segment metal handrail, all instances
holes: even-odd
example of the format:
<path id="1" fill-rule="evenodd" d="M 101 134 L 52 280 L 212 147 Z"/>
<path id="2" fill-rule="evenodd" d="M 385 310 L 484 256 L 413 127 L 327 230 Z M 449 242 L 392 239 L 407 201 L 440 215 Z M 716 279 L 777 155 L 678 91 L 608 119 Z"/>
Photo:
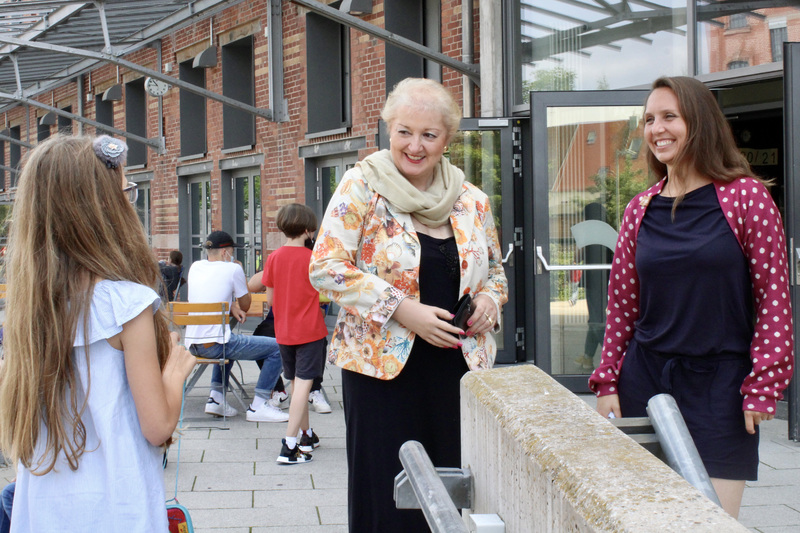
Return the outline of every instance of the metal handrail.
<path id="1" fill-rule="evenodd" d="M 468 529 L 435 469 L 422 444 L 416 441 L 411 440 L 404 443 L 399 450 L 399 458 L 432 533 L 468 533 Z"/>
<path id="2" fill-rule="evenodd" d="M 660 394 L 650 398 L 646 409 L 649 417 L 669 466 L 712 501 L 721 507 L 721 504 L 681 413 L 674 398 L 668 394 Z"/>
<path id="3" fill-rule="evenodd" d="M 594 264 L 572 265 L 550 265 L 545 257 L 541 246 L 536 246 L 536 251 L 537 257 L 540 262 L 540 266 L 544 268 L 545 271 L 565 271 L 588 270 L 611 270 L 611 264 Z"/>

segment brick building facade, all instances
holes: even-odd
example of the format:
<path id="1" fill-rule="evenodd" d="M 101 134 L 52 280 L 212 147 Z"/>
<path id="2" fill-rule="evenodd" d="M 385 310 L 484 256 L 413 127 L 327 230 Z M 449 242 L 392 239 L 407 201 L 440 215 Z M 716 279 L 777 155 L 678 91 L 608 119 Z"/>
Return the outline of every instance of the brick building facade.
<path id="1" fill-rule="evenodd" d="M 342 29 L 347 37 L 344 62 L 349 90 L 344 101 L 349 108 L 345 125 L 330 134 L 309 132 L 307 60 L 317 52 L 308 49 L 307 20 L 315 15 L 300 5 L 288 1 L 282 2 L 283 80 L 288 120 L 278 122 L 251 115 L 255 127 L 252 144 L 225 149 L 224 104 L 205 98 L 205 148 L 202 153 L 186 155 L 181 146 L 182 128 L 188 127 L 180 105 L 185 92 L 175 86 L 161 98 L 145 95 L 143 137 L 156 138 L 163 133 L 165 150 L 162 154 L 148 146 L 144 163 L 129 165 L 125 172 L 130 180 L 138 182 L 147 199 L 140 215 L 150 235 L 154 251 L 160 260 L 172 249 L 181 249 L 186 257 L 197 244 L 181 235 L 191 223 L 181 205 L 182 177 L 191 177 L 196 168 L 210 183 L 210 228 L 235 233 L 229 222 L 237 218 L 224 190 L 231 185 L 225 172 L 251 165 L 253 176 L 260 176 L 260 205 L 261 245 L 265 255 L 282 244 L 282 237 L 274 225 L 274 215 L 282 204 L 308 201 L 306 160 L 300 155 L 300 149 L 333 143 L 343 147 L 350 138 L 364 139 L 352 156 L 360 158 L 376 149 L 380 114 L 387 90 L 385 60 L 386 44 L 381 40 L 354 29 Z M 205 17 L 160 39 L 160 46 L 146 47 L 124 57 L 128 61 L 158 71 L 160 54 L 161 71 L 182 80 L 180 68 L 210 45 L 217 46 L 217 65 L 204 70 L 205 89 L 224 95 L 225 46 L 247 40 L 252 52 L 253 106 L 269 109 L 269 23 L 268 2 L 247 2 L 236 4 L 213 16 Z M 68 83 L 37 96 L 36 100 L 104 123 L 97 107 L 108 103 L 101 100 L 104 92 L 117 83 L 123 84 L 122 100 L 113 102 L 113 126 L 121 130 L 132 131 L 127 103 L 130 84 L 143 81 L 143 74 L 110 64 L 105 64 Z M 21 140 L 33 144 L 58 130 L 60 125 L 40 126 L 39 121 L 46 111 L 20 105 L 2 114 L 7 133 L 17 127 Z M 441 53 L 454 58 L 462 58 L 461 1 L 443 0 L 439 7 Z M 419 73 L 438 78 L 462 101 L 462 76 L 447 68 Z M 382 3 L 375 3 L 372 13 L 362 19 L 381 28 L 386 20 Z M 13 200 L 15 175 L 5 170 L 4 200 Z M 6 166 L 17 165 L 12 142 L 2 142 Z M 72 130 L 94 135 L 96 128 L 72 122 Z M 257 213 L 248 213 L 251 222 L 258 223 Z M 478 43 L 476 39 L 473 57 L 478 58 Z M 247 78 L 230 82 L 248 84 Z M 261 266 L 258 258 L 250 269 Z M 30 149 L 21 147 L 21 157 Z"/>

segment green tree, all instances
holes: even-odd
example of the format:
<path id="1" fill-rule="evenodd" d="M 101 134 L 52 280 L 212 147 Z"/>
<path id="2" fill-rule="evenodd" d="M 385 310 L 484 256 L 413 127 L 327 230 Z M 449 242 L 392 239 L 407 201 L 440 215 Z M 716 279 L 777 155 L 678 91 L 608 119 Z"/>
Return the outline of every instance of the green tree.
<path id="1" fill-rule="evenodd" d="M 575 90 L 575 85 L 576 73 L 563 67 L 559 66 L 548 70 L 535 70 L 533 80 L 529 80 L 523 81 L 523 98 L 525 102 L 529 102 L 529 92 L 534 91 L 570 91 Z"/>
<path id="2" fill-rule="evenodd" d="M 603 200 L 606 210 L 606 222 L 619 231 L 619 223 L 625 208 L 632 198 L 647 188 L 647 173 L 642 169 L 634 169 L 632 154 L 625 152 L 620 168 L 596 173 L 592 176 L 595 186 L 588 188 L 588 192 L 598 193 Z"/>
<path id="3" fill-rule="evenodd" d="M 501 194 L 500 137 L 491 132 L 471 131 L 459 131 L 451 142 L 446 155 L 452 164 L 463 170 L 467 181 L 478 187 L 489 196 L 490 203 L 496 226 L 500 232 L 501 211 L 502 205 Z M 483 142 L 492 142 L 492 147 L 484 147 Z"/>

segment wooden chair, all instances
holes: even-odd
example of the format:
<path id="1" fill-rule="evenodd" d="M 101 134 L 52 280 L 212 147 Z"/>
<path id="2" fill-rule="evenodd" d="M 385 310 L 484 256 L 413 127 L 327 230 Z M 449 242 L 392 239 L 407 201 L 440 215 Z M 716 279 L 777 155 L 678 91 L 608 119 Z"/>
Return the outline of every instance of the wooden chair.
<path id="1" fill-rule="evenodd" d="M 229 306 L 228 302 L 204 303 L 169 302 L 170 317 L 173 323 L 178 326 L 197 325 L 219 325 L 224 329 L 229 319 Z M 223 344 L 223 355 L 220 359 L 207 358 L 196 356 L 197 367 L 186 385 L 185 393 L 191 391 L 205 370 L 208 365 L 219 365 L 223 375 L 223 383 L 227 382 L 226 377 L 227 365 L 230 361 L 225 355 L 225 344 Z M 212 338 L 204 338 L 184 337 L 196 344 L 203 344 L 207 342 L 216 342 L 220 338 L 216 336 Z M 231 391 L 244 410 L 248 409 L 242 399 L 232 387 Z M 232 374 L 231 378 L 245 396 L 247 396 L 241 384 Z M 227 387 L 223 387 L 223 401 L 227 405 Z"/>
<path id="2" fill-rule="evenodd" d="M 251 299 L 251 306 L 247 313 L 249 316 L 260 316 L 262 320 L 265 318 L 270 308 L 266 305 L 267 303 L 266 292 L 260 292 L 258 293 L 250 293 Z"/>

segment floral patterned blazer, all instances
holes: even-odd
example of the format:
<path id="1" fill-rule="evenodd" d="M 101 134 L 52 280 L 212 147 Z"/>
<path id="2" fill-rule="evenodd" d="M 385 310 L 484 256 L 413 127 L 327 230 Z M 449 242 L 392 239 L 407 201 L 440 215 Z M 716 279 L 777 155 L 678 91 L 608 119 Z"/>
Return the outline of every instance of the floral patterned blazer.
<path id="1" fill-rule="evenodd" d="M 419 298 L 418 278 L 421 247 L 410 213 L 400 213 L 383 197 L 370 188 L 357 166 L 346 173 L 329 203 L 313 252 L 309 269 L 312 286 L 341 306 L 329 351 L 329 361 L 345 369 L 386 380 L 395 378 L 405 365 L 416 335 L 393 319 L 392 315 L 403 298 Z M 469 293 L 488 295 L 497 307 L 498 324 L 494 328 L 498 332 L 501 306 L 507 301 L 507 282 L 501 262 L 502 255 L 488 197 L 472 184 L 465 182 L 461 193 L 453 207 L 450 218 L 461 262 L 459 296 Z M 496 344 L 491 334 L 462 338 L 462 351 L 470 370 L 492 367 L 496 354 Z"/>

